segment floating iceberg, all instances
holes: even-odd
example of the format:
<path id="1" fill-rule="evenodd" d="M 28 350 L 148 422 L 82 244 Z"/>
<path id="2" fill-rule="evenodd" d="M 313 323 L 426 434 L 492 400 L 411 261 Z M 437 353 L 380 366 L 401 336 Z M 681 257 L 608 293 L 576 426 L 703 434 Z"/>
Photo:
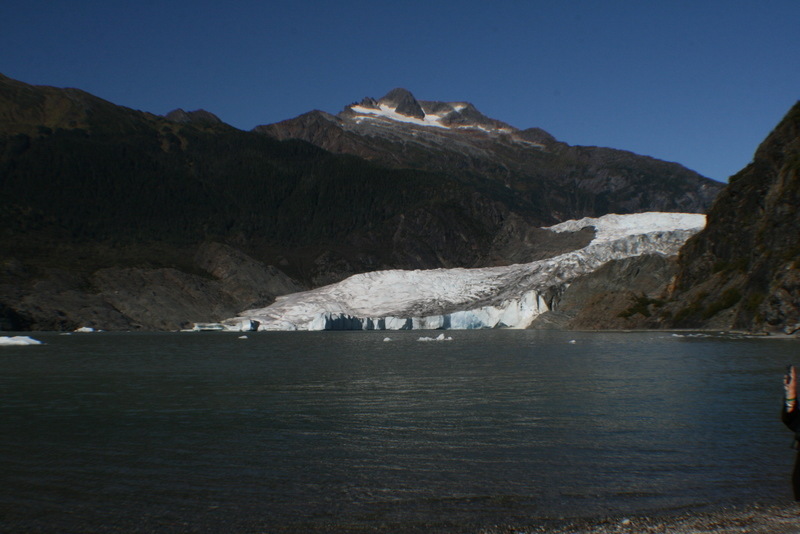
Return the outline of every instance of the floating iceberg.
<path id="1" fill-rule="evenodd" d="M 191 332 L 208 331 L 238 331 L 242 332 L 258 330 L 258 323 L 249 319 L 242 319 L 237 322 L 236 321 L 225 324 L 217 323 L 195 323 L 191 329 L 183 331 Z M 291 330 L 291 328 L 286 328 L 287 330 Z"/>
<path id="2" fill-rule="evenodd" d="M 0 336 L 0 346 L 17 346 L 34 345 L 38 345 L 42 344 L 42 342 L 27 336 L 14 336 L 10 337 L 6 336 Z"/>
<path id="3" fill-rule="evenodd" d="M 425 336 L 418 338 L 418 341 L 424 342 L 435 341 L 451 341 L 454 339 L 451 337 L 445 337 L 445 334 L 441 334 L 435 338 L 429 337 L 425 337 Z"/>
<path id="4" fill-rule="evenodd" d="M 608 261 L 646 254 L 675 255 L 686 240 L 705 226 L 705 214 L 643 213 L 627 215 L 609 215 L 566 222 L 547 228 L 555 232 L 574 232 L 588 226 L 595 227 L 595 237 L 587 247 L 544 260 L 507 266 L 469 269 L 391 270 L 358 274 L 332 285 L 279 297 L 269 307 L 244 311 L 240 316 L 221 322 L 222 328 L 235 331 L 262 330 L 373 330 L 525 328 L 540 314 L 550 310 L 554 296 L 574 279 L 597 269 Z"/>

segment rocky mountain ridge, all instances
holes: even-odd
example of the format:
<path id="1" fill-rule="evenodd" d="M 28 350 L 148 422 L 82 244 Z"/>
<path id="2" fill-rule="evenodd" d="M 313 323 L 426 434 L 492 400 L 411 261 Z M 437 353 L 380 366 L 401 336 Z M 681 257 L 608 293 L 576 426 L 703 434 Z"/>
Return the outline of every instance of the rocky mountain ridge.
<path id="1" fill-rule="evenodd" d="M 515 134 L 518 130 L 500 121 L 492 119 L 482 114 L 470 102 L 417 101 L 409 90 L 396 88 L 377 101 L 370 97 L 365 97 L 361 102 L 347 106 L 338 116 L 359 122 L 370 119 L 376 120 L 385 119 L 417 125 L 450 129 L 457 128 L 482 130 L 488 132 Z"/>
<path id="2" fill-rule="evenodd" d="M 180 108 L 178 108 L 168 113 L 164 116 L 167 120 L 178 123 L 211 124 L 223 124 L 223 121 L 218 117 L 212 113 L 202 109 L 191 111 L 186 111 Z"/>
<path id="3" fill-rule="evenodd" d="M 410 168 L 456 174 L 481 186 L 500 185 L 510 190 L 520 201 L 530 205 L 537 225 L 555 224 L 560 221 L 610 213 L 631 213 L 649 211 L 705 212 L 723 185 L 676 164 L 615 149 L 573 146 L 560 142 L 539 128 L 521 130 L 485 116 L 468 102 L 419 101 L 406 89 L 394 89 L 381 99 L 368 98 L 348 106 L 336 116 L 317 110 L 279 123 L 257 127 L 253 130 L 279 139 L 302 139 L 332 152 L 351 154 L 395 168 Z"/>

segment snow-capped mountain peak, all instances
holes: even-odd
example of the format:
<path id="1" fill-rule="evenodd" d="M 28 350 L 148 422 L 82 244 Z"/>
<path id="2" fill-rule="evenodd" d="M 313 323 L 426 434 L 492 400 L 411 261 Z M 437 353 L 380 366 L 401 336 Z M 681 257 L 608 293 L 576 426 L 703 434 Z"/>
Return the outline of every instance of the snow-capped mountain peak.
<path id="1" fill-rule="evenodd" d="M 398 112 L 396 107 L 394 108 L 390 105 L 377 103 L 375 107 L 366 107 L 360 104 L 349 106 L 347 109 L 355 114 L 355 118 L 357 122 L 366 119 L 386 119 L 397 122 L 415 124 L 419 126 L 427 126 L 441 128 L 449 128 L 441 122 L 442 115 L 428 114 L 423 113 L 421 117 L 408 115 Z"/>
<path id="2" fill-rule="evenodd" d="M 395 112 L 401 115 L 421 119 L 425 117 L 425 113 L 420 104 L 414 97 L 410 91 L 400 88 L 396 88 L 388 93 L 378 101 L 379 105 L 394 109 Z"/>
<path id="3" fill-rule="evenodd" d="M 448 129 L 474 129 L 497 133 L 513 133 L 516 129 L 500 121 L 488 118 L 477 110 L 472 104 L 465 102 L 418 101 L 409 90 L 398 88 L 392 90 L 383 97 L 377 100 L 368 96 L 360 102 L 346 107 L 340 116 L 352 119 L 359 123 L 363 121 L 386 120 L 420 126 Z"/>

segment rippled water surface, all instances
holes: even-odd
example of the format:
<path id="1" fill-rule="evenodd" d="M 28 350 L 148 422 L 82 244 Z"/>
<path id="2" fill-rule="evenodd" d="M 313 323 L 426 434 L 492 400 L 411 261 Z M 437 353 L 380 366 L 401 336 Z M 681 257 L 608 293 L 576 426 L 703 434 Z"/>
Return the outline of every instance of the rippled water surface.
<path id="1" fill-rule="evenodd" d="M 796 340 L 677 337 L 667 333 L 583 333 L 519 331 L 452 331 L 452 341 L 420 342 L 421 332 L 250 333 L 246 339 L 228 333 L 35 335 L 45 346 L 0 347 L 0 526 L 7 531 L 293 531 L 371 528 L 464 531 L 496 523 L 524 524 L 537 517 L 600 515 L 751 502 L 778 502 L 790 499 L 788 476 L 792 463 L 791 436 L 779 421 L 781 394 L 780 377 L 787 362 L 799 362 Z"/>

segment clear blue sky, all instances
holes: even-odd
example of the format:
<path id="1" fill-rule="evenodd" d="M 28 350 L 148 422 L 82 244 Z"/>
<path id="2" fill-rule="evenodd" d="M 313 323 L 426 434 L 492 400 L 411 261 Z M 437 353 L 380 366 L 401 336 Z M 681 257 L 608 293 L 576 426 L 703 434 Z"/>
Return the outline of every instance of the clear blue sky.
<path id="1" fill-rule="evenodd" d="M 11 0 L 0 3 L 0 73 L 30 84 L 81 88 L 114 103 L 163 115 L 176 108 L 209 110 L 241 130 L 290 118 L 316 108 L 334 113 L 365 96 L 380 97 L 394 87 L 405 87 L 423 100 L 470 101 L 486 114 L 520 128 L 541 127 L 566 143 L 615 147 L 679 163 L 722 182 L 750 162 L 755 148 L 800 97 L 800 2 L 796 0 L 700 0 L 428 1 L 219 1 Z"/>

